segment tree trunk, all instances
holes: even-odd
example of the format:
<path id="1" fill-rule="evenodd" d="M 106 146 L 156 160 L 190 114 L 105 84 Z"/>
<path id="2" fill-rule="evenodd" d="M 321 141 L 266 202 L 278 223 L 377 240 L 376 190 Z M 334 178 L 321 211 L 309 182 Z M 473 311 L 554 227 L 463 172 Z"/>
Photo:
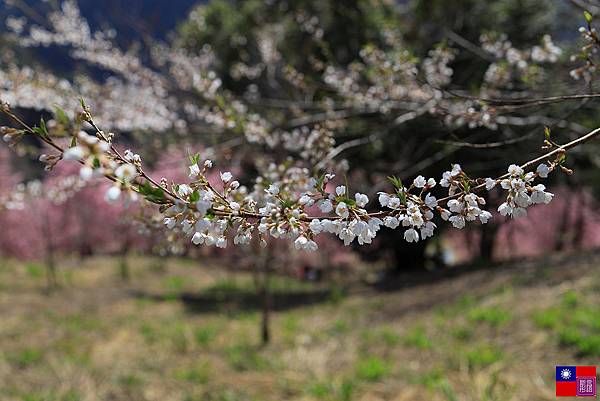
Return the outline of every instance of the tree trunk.
<path id="1" fill-rule="evenodd" d="M 394 273 L 401 273 L 409 271 L 420 270 L 424 270 L 426 260 L 425 251 L 428 241 L 420 241 L 416 243 L 407 243 L 403 238 L 398 240 L 394 247 L 395 265 L 393 269 Z"/>
<path id="2" fill-rule="evenodd" d="M 480 255 L 480 259 L 484 261 L 491 261 L 493 257 L 494 250 L 496 237 L 499 227 L 500 226 L 496 224 L 489 223 L 481 225 L 481 236 L 479 250 Z"/>
<path id="3" fill-rule="evenodd" d="M 91 220 L 90 215 L 90 209 L 83 207 L 78 207 L 74 205 L 75 210 L 78 212 L 78 217 L 81 224 L 80 232 L 78 234 L 76 240 L 78 244 L 78 250 L 80 262 L 84 259 L 93 255 L 93 246 L 90 242 L 89 237 L 86 232 L 88 226 L 88 222 Z"/>
<path id="4" fill-rule="evenodd" d="M 585 191 L 579 189 L 576 195 L 578 199 L 577 204 L 577 215 L 576 220 L 573 227 L 572 248 L 576 250 L 581 248 L 583 243 L 585 231 L 585 215 L 587 211 L 587 199 Z"/>
<path id="5" fill-rule="evenodd" d="M 119 270 L 120 276 L 123 282 L 129 282 L 130 278 L 130 271 L 127 257 L 131 246 L 131 240 L 128 234 L 123 243 L 120 254 L 119 266 Z"/>
<path id="6" fill-rule="evenodd" d="M 46 269 L 47 285 L 49 289 L 56 288 L 58 284 L 56 272 L 56 268 L 54 250 L 54 244 L 52 238 L 50 223 L 48 215 L 45 213 L 43 217 L 42 228 L 43 236 L 45 239 L 45 253 Z"/>
<path id="7" fill-rule="evenodd" d="M 129 282 L 130 278 L 130 273 L 127 256 L 128 252 L 127 250 L 126 250 L 121 253 L 119 264 L 119 270 L 120 276 L 123 282 Z"/>
<path id="8" fill-rule="evenodd" d="M 572 205 L 571 198 L 567 196 L 563 210 L 559 226 L 556 231 L 556 235 L 555 239 L 554 248 L 555 251 L 563 251 L 568 243 L 568 231 L 570 216 L 570 212 Z"/>
<path id="9" fill-rule="evenodd" d="M 53 254 L 53 251 L 48 252 L 46 257 L 47 285 L 49 289 L 56 288 L 58 285 L 55 262 Z"/>
<path id="10" fill-rule="evenodd" d="M 270 341 L 271 337 L 270 324 L 270 318 L 272 306 L 272 299 L 269 286 L 270 286 L 270 269 L 266 265 L 263 274 L 263 282 L 261 290 L 262 307 L 261 330 L 261 341 L 262 345 L 267 345 Z"/>
<path id="11" fill-rule="evenodd" d="M 268 247 L 261 248 L 259 241 L 257 240 L 254 247 L 255 261 L 254 268 L 258 285 L 257 289 L 260 300 L 261 314 L 261 321 L 260 330 L 261 344 L 264 346 L 270 342 L 271 338 L 270 321 L 272 305 L 272 295 L 270 292 L 270 283 L 271 273 Z"/>

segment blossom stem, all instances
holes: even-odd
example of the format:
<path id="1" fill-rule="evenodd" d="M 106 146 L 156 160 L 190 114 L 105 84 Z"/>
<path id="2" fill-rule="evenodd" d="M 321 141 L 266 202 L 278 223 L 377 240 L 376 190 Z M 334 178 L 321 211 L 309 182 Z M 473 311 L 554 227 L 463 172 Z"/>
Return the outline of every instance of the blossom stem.
<path id="1" fill-rule="evenodd" d="M 99 136 L 105 141 L 110 143 L 111 150 L 117 157 L 117 159 L 123 163 L 128 163 L 112 143 L 108 139 L 95 123 L 89 111 L 85 110 L 86 116 L 88 118 L 88 122 L 94 129 Z M 175 200 L 182 200 L 178 195 L 171 191 L 167 188 L 162 187 L 139 166 L 138 165 L 137 169 L 141 177 L 147 180 L 157 188 L 160 188 Z"/>
<path id="2" fill-rule="evenodd" d="M 557 147 L 551 151 L 543 155 L 536 158 L 525 163 L 520 166 L 523 170 L 525 170 L 556 155 L 561 152 L 565 152 L 586 142 L 594 138 L 600 134 L 600 128 L 596 128 L 596 129 L 566 144 Z M 485 188 L 485 184 L 480 184 L 473 188 L 472 188 L 471 192 L 477 192 Z M 454 198 L 461 194 L 456 195 L 447 197 L 439 200 L 440 202 Z M 500 180 L 508 177 L 511 173 L 506 173 L 495 180 Z"/>
<path id="3" fill-rule="evenodd" d="M 540 156 L 525 163 L 520 166 L 523 170 L 527 169 L 536 164 L 544 161 L 562 152 L 565 152 L 586 142 L 600 135 L 600 127 L 566 144 L 557 146 L 552 150 Z M 49 138 L 37 134 L 30 126 L 6 108 L 2 108 L 1 111 L 31 134 L 38 137 L 44 142 L 58 151 L 63 154 L 64 150 Z M 189 203 L 168 189 L 161 186 L 152 178 L 148 175 L 139 166 L 138 171 L 141 177 L 147 180 L 155 186 L 164 190 L 169 196 L 175 200 L 179 200 L 187 204 Z M 365 218 L 382 217 L 393 215 L 406 208 L 403 204 L 399 209 L 393 210 L 383 210 L 366 214 L 361 216 Z M 244 219 L 257 219 L 268 218 L 271 216 L 247 211 L 242 209 L 237 212 L 236 217 Z M 313 220 L 326 218 L 332 220 L 345 220 L 340 216 L 304 216 L 299 219 L 300 221 L 309 222 Z M 230 208 L 228 200 L 212 187 L 212 185 L 206 180 L 206 187 L 214 192 L 221 200 L 225 202 L 224 206 Z M 439 199 L 438 204 L 465 195 L 467 191 L 463 190 L 452 195 Z M 88 121 L 102 139 L 107 140 L 103 133 L 93 121 L 88 112 Z M 128 163 L 120 154 L 111 143 L 111 150 L 118 160 L 124 163 Z M 468 192 L 475 193 L 485 189 L 486 185 L 484 183 L 471 188 Z M 231 211 L 214 210 L 215 214 L 219 215 L 228 216 L 232 215 Z M 495 179 L 497 181 L 508 177 L 511 173 L 507 173 Z M 114 182 L 118 180 L 113 176 L 106 174 L 104 176 Z M 160 202 L 152 201 L 150 203 L 161 204 Z M 139 193 L 139 188 L 132 188 Z M 83 161 L 78 161 L 83 164 Z"/>

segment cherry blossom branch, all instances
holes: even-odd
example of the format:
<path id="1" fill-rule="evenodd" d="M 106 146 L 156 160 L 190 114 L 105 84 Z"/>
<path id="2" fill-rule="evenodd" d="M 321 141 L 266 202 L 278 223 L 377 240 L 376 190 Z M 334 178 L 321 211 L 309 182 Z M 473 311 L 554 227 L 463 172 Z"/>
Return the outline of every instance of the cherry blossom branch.
<path id="1" fill-rule="evenodd" d="M 118 161 L 124 164 L 127 164 L 133 162 L 140 176 L 150 182 L 156 188 L 161 188 L 171 197 L 176 200 L 180 200 L 179 196 L 171 191 L 165 186 L 160 185 L 144 171 L 141 164 L 141 160 L 130 160 L 131 158 L 127 159 L 121 155 L 112 143 L 112 138 L 106 136 L 106 135 L 95 123 L 89 109 L 82 100 L 81 101 L 86 121 L 91 125 L 96 132 L 97 136 L 108 143 L 110 143 L 110 148 Z"/>
<path id="2" fill-rule="evenodd" d="M 173 184 L 170 191 L 165 183 L 159 185 L 141 169 L 141 157 L 128 150 L 121 156 L 112 143 L 112 134 L 106 134 L 95 124 L 87 107 L 83 104 L 82 120 L 89 122 L 96 132 L 96 138 L 81 132 L 73 138 L 72 146 L 65 150 L 55 143 L 48 131 L 30 127 L 10 111 L 7 104 L 1 110 L 28 132 L 40 138 L 60 154 L 50 162 L 55 164 L 60 159 L 79 161 L 83 165 L 80 175 L 88 177 L 100 173 L 115 183 L 107 193 L 107 200 L 114 201 L 120 198 L 123 191 L 129 194 L 128 200 L 136 200 L 132 193 L 143 195 L 149 202 L 160 205 L 167 228 L 179 230 L 196 244 L 205 244 L 225 247 L 227 243 L 226 230 L 236 230 L 234 244 L 248 244 L 254 232 L 264 244 L 265 236 L 293 238 L 296 248 L 314 250 L 318 247 L 313 238 L 323 232 L 335 233 L 346 245 L 357 239 L 360 244 L 370 243 L 382 225 L 389 228 L 406 227 L 404 238 L 411 243 L 432 236 L 436 225 L 433 220 L 436 213 L 457 228 L 463 228 L 466 222 L 477 220 L 484 224 L 493 216 L 483 208 L 485 200 L 476 194 L 485 189 L 490 190 L 498 184 L 507 192 L 506 201 L 497 209 L 501 214 L 516 217 L 526 214 L 526 207 L 538 203 L 549 203 L 553 197 L 542 184 L 533 185 L 535 179 L 547 177 L 550 172 L 559 169 L 571 173 L 564 165 L 566 151 L 589 141 L 600 134 L 600 128 L 561 146 L 552 141 L 547 129 L 545 144 L 548 152 L 519 166 L 512 164 L 506 173 L 494 179 L 470 178 L 457 163 L 443 174 L 439 184 L 450 192 L 438 200 L 430 191 L 438 184 L 433 178 L 417 177 L 407 187 L 396 177 L 389 177 L 395 189 L 393 193 L 379 192 L 379 202 L 383 210 L 369 212 L 365 209 L 370 200 L 365 194 L 357 193 L 351 198 L 347 186 L 338 186 L 331 193 L 328 184 L 334 178 L 333 173 L 312 178 L 308 171 L 291 167 L 276 170 L 279 177 L 270 176 L 270 182 L 259 177 L 253 192 L 249 193 L 229 172 L 220 173 L 223 191 L 218 191 L 205 175 L 213 162 L 206 160 L 200 168 L 199 155 L 193 156 L 189 169 L 192 182 L 187 184 Z M 324 215 L 311 217 L 308 209 L 317 206 Z M 525 171 L 539 163 L 535 172 Z"/>
<path id="3" fill-rule="evenodd" d="M 569 100 L 576 100 L 600 98 L 600 93 L 582 94 L 576 94 L 535 98 L 518 99 L 502 98 L 489 98 L 466 95 L 461 94 L 455 91 L 445 89 L 441 89 L 455 97 L 464 99 L 473 100 L 499 105 L 541 105 L 561 102 Z"/>

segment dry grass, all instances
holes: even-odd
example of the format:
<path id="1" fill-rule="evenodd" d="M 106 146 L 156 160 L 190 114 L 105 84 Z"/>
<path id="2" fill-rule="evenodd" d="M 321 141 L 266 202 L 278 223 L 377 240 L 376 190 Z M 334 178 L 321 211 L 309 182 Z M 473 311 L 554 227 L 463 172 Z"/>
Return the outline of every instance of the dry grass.
<path id="1" fill-rule="evenodd" d="M 66 260 L 61 266 L 61 289 L 46 292 L 42 266 L 5 261 L 0 264 L 0 400 L 36 401 L 151 400 L 161 401 L 230 400 L 554 400 L 554 364 L 594 363 L 600 355 L 600 313 L 597 309 L 600 285 L 599 258 L 592 256 L 569 262 L 569 258 L 475 271 L 452 278 L 385 293 L 360 287 L 341 299 L 337 291 L 309 305 L 285 308 L 275 313 L 273 324 L 274 342 L 267 347 L 258 347 L 258 313 L 253 307 L 236 303 L 230 295 L 252 290 L 251 277 L 183 260 L 169 260 L 163 269 L 156 268 L 157 261 L 138 257 L 132 260 L 132 280 L 126 284 L 119 279 L 117 260 L 97 257 L 81 264 Z M 281 290 L 307 294 L 321 293 L 322 288 L 279 279 L 276 284 Z M 197 299 L 180 294 L 209 294 Z"/>

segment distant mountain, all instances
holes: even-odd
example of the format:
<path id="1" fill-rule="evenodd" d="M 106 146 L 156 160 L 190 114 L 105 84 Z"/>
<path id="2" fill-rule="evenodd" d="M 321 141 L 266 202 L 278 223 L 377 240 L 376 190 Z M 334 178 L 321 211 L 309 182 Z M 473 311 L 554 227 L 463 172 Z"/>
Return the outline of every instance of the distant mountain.
<path id="1" fill-rule="evenodd" d="M 140 32 L 151 35 L 155 38 L 163 38 L 176 27 L 177 23 L 183 19 L 194 5 L 208 2 L 206 0 L 82 0 L 77 0 L 82 13 L 94 28 L 110 26 L 116 28 L 121 39 L 136 39 Z M 4 20 L 8 15 L 15 14 L 15 9 L 6 5 L 4 0 L 0 0 L 0 31 L 4 28 Z M 45 1 L 39 0 L 24 0 L 31 8 L 43 14 L 48 7 Z"/>

